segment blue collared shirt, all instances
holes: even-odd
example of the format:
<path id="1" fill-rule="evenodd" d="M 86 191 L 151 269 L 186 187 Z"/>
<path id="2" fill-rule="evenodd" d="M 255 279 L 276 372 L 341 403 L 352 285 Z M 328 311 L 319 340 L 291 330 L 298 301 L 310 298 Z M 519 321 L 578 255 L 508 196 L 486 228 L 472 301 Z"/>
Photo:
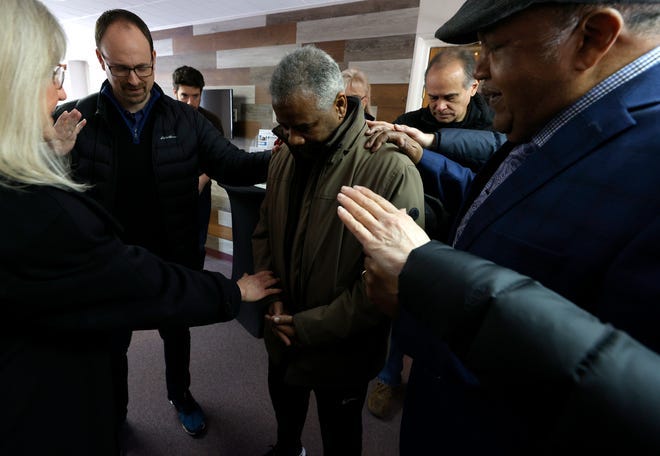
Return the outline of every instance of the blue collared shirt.
<path id="1" fill-rule="evenodd" d="M 657 47 L 622 68 L 602 81 L 591 89 L 573 104 L 559 114 L 542 129 L 531 141 L 538 147 L 541 147 L 562 127 L 577 115 L 585 110 L 594 103 L 603 97 L 648 69 L 660 62 L 660 47 Z"/>
<path id="2" fill-rule="evenodd" d="M 160 92 L 154 87 L 151 88 L 149 102 L 140 110 L 134 113 L 130 113 L 121 106 L 114 95 L 112 88 L 107 80 L 102 86 L 101 93 L 109 99 L 116 108 L 122 117 L 131 134 L 134 145 L 140 143 L 140 136 L 145 125 L 148 117 L 155 103 L 160 96 Z"/>

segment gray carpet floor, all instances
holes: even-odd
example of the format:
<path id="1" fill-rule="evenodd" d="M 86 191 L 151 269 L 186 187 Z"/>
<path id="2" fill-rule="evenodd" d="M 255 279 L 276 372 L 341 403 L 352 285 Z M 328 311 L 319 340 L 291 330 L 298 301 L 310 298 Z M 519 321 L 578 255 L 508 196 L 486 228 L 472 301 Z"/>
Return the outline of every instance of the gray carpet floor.
<path id="1" fill-rule="evenodd" d="M 207 415 L 208 432 L 201 438 L 193 438 L 184 433 L 166 396 L 162 342 L 157 331 L 135 331 L 129 351 L 129 406 L 128 421 L 123 438 L 127 456 L 200 456 L 213 455 L 260 456 L 267 452 L 275 441 L 276 424 L 267 389 L 267 357 L 262 340 L 254 338 L 236 321 L 201 327 L 191 328 L 191 391 Z M 400 408 L 391 419 L 384 421 L 372 417 L 364 406 L 363 456 L 392 456 L 398 454 L 398 441 L 401 413 Z M 323 455 L 315 403 L 312 398 L 302 442 L 310 456 Z M 207 256 L 206 268 L 231 276 L 231 261 Z"/>

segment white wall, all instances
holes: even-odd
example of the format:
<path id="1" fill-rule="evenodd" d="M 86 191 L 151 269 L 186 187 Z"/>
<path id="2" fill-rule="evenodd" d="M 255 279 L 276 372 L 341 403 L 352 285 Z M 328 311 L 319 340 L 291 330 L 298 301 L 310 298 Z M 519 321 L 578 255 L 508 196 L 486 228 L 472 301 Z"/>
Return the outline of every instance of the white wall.
<path id="1" fill-rule="evenodd" d="M 436 0 L 420 0 L 419 13 L 416 36 L 415 46 L 408 92 L 406 111 L 412 111 L 420 108 L 422 104 L 423 91 L 424 85 L 424 74 L 428 61 L 429 52 L 431 47 L 444 46 L 448 45 L 434 38 L 435 31 L 451 17 L 459 8 L 464 2 L 464 0 L 446 0 L 439 2 Z"/>
<path id="2" fill-rule="evenodd" d="M 87 60 L 71 59 L 67 59 L 67 73 L 64 86 L 68 99 L 71 100 L 82 98 L 90 93 L 89 86 L 89 66 Z"/>
<path id="3" fill-rule="evenodd" d="M 98 91 L 102 83 L 106 78 L 105 73 L 101 68 L 95 54 L 96 49 L 93 28 L 89 29 L 74 25 L 67 24 L 63 26 L 67 36 L 67 52 L 65 59 L 69 66 L 69 70 L 65 82 L 65 89 L 69 99 L 76 99 Z"/>

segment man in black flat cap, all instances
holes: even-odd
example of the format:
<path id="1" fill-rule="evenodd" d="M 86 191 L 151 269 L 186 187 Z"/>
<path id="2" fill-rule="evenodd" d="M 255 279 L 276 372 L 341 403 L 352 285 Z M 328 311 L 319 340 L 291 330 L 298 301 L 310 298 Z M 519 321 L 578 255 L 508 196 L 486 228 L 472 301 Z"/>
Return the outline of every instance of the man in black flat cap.
<path id="1" fill-rule="evenodd" d="M 476 175 L 463 172 L 461 179 L 469 182 L 449 241 L 456 247 L 531 277 L 606 323 L 624 331 L 656 353 L 660 352 L 660 178 L 659 130 L 660 115 L 660 0 L 599 1 L 469 0 L 436 33 L 436 38 L 453 44 L 481 41 L 482 51 L 475 75 L 493 95 L 494 127 L 507 135 L 508 141 Z M 373 302 L 400 302 L 402 308 L 427 306 L 456 324 L 450 327 L 420 323 L 417 339 L 428 329 L 443 340 L 414 361 L 406 397 L 401 433 L 401 454 L 562 454 L 569 449 L 588 450 L 586 454 L 617 452 L 623 444 L 628 454 L 658 454 L 660 426 L 642 409 L 623 406 L 613 412 L 614 402 L 603 401 L 602 374 L 595 361 L 617 340 L 611 331 L 591 332 L 589 344 L 584 343 L 585 327 L 569 313 L 548 319 L 535 310 L 545 302 L 536 295 L 502 319 L 500 314 L 481 312 L 460 299 L 473 271 L 439 261 L 447 253 L 434 242 L 422 242 L 406 247 L 394 224 L 363 219 L 373 225 L 367 251 L 367 291 Z M 633 390 L 623 376 L 604 379 L 612 396 L 658 396 L 660 389 Z M 449 160 L 436 155 L 433 162 L 423 160 L 417 165 L 424 178 L 446 182 Z M 608 367 L 622 373 L 629 369 L 628 356 L 607 357 Z M 373 201 L 357 199 L 363 208 L 373 208 Z M 647 374 L 660 380 L 657 370 L 649 367 Z M 392 259 L 402 259 L 404 264 L 392 268 Z"/>

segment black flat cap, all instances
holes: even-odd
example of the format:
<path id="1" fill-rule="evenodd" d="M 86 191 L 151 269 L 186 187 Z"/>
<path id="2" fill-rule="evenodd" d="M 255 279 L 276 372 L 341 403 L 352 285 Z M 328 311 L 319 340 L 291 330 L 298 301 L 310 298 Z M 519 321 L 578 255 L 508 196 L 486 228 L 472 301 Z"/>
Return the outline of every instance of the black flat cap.
<path id="1" fill-rule="evenodd" d="M 585 4 L 603 4 L 605 0 L 467 0 L 452 18 L 451 18 L 436 31 L 435 37 L 447 43 L 460 44 L 465 44 L 478 41 L 477 32 L 529 7 L 536 4 L 560 4 L 564 3 Z M 660 0 L 612 0 L 611 3 L 625 4 L 640 3 L 660 3 Z"/>

